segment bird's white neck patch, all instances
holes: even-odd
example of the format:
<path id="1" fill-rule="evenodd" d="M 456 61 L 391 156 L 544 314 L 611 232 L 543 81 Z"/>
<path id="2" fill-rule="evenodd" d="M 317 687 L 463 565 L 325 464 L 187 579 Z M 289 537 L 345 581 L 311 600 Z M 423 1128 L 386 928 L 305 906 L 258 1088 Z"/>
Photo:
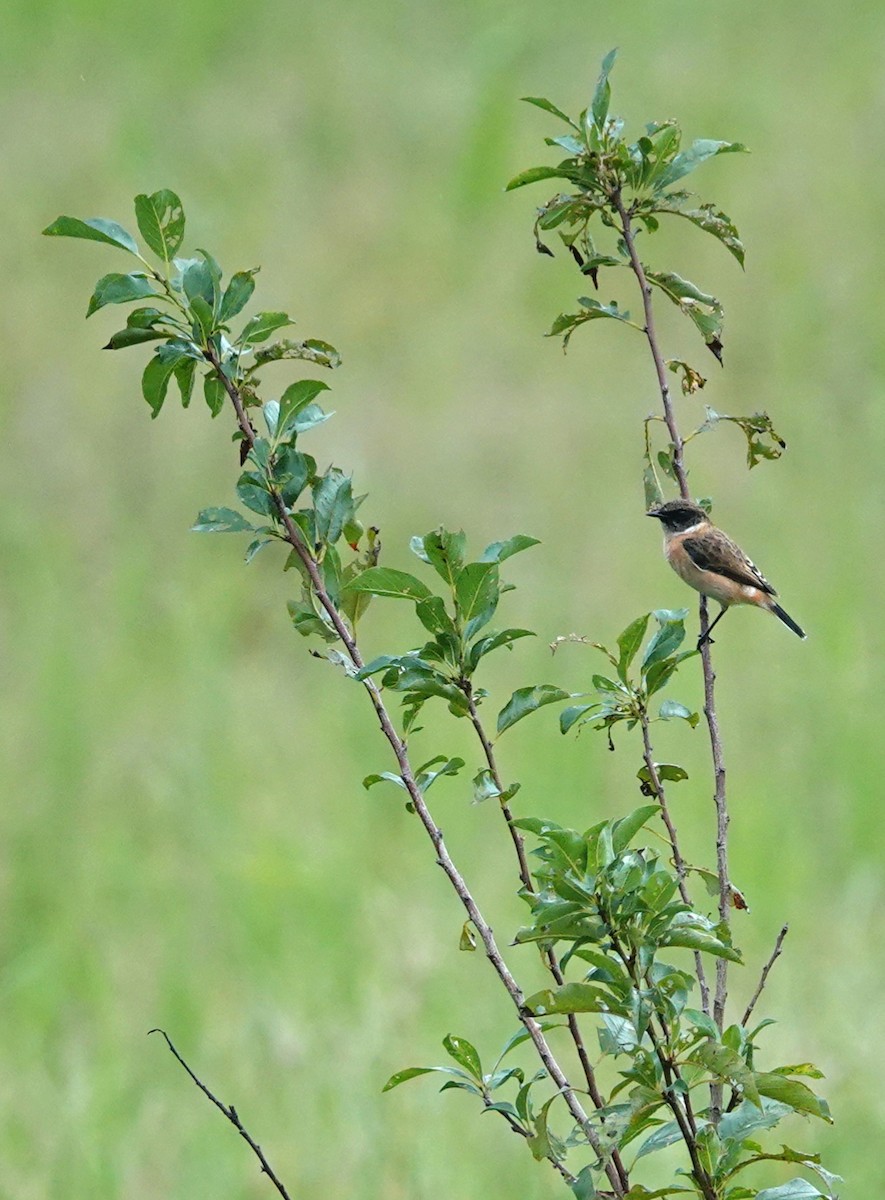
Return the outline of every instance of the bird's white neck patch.
<path id="1" fill-rule="evenodd" d="M 694 533 L 709 525 L 709 521 L 705 519 L 699 521 L 683 530 L 677 532 L 681 535 Z"/>

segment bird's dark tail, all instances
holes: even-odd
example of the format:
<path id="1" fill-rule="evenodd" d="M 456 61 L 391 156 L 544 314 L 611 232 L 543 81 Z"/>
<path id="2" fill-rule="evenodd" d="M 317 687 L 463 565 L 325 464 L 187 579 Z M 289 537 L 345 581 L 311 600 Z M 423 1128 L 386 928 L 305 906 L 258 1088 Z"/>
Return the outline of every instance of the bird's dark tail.
<path id="1" fill-rule="evenodd" d="M 778 603 L 772 603 L 770 611 L 775 615 L 789 628 L 798 636 L 805 640 L 807 636 L 803 630 L 785 611 Z"/>

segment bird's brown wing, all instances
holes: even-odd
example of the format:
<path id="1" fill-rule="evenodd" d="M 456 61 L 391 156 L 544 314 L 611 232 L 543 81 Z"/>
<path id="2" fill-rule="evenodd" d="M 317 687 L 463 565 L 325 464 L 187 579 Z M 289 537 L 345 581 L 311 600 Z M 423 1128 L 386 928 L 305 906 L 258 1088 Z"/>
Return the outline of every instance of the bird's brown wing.
<path id="1" fill-rule="evenodd" d="M 743 586 L 756 587 L 770 595 L 777 595 L 776 591 L 756 566 L 730 538 L 719 529 L 713 529 L 700 536 L 683 539 L 682 545 L 694 564 L 700 569 L 724 576 Z"/>

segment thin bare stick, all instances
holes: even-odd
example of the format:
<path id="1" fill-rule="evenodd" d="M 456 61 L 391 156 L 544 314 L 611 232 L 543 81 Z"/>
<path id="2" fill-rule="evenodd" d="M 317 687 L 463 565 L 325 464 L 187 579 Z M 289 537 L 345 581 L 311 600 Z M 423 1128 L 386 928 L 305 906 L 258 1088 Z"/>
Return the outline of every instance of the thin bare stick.
<path id="1" fill-rule="evenodd" d="M 218 1099 L 194 1072 L 176 1048 L 169 1036 L 162 1028 L 150 1029 L 149 1034 L 160 1033 L 165 1040 L 170 1051 L 204 1095 L 218 1108 L 249 1146 L 261 1164 L 261 1172 L 267 1176 L 283 1200 L 291 1200 L 290 1195 L 268 1162 L 260 1146 L 243 1125 L 234 1105 L 226 1105 Z"/>
<path id="2" fill-rule="evenodd" d="M 377 716 L 381 729 L 395 756 L 401 778 L 415 810 L 436 851 L 436 861 L 445 873 L 479 936 L 488 959 L 509 995 L 543 1065 L 561 1094 L 571 1114 L 597 1155 L 604 1160 L 605 1152 L 598 1131 L 581 1104 L 574 1089 L 553 1054 L 538 1022 L 525 1008 L 525 998 L 504 960 L 494 938 L 493 931 L 481 913 L 471 892 L 450 856 L 441 831 L 430 813 L 410 762 L 405 741 L 398 735 L 375 682 L 370 678 L 362 681 Z M 317 563 L 277 489 L 271 488 L 270 493 L 288 541 L 304 567 L 314 593 L 345 648 L 349 659 L 358 670 L 364 663 L 354 637 L 329 595 Z M 237 386 L 225 376 L 214 350 L 208 346 L 204 352 L 231 400 L 243 438 L 250 448 L 254 446 L 256 437 Z M 621 1198 L 627 1190 L 609 1158 L 605 1170 L 616 1196 Z"/>
<path id="3" fill-rule="evenodd" d="M 770 972 L 781 953 L 783 943 L 789 931 L 789 926 L 785 923 L 779 933 L 772 953 L 762 971 L 759 983 L 741 1019 L 741 1025 L 746 1027 L 765 986 Z"/>

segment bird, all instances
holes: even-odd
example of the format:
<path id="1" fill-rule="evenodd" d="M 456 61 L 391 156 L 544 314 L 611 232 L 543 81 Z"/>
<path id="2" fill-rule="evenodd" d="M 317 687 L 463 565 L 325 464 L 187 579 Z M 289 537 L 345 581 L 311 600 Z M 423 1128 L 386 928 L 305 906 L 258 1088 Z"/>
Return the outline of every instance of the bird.
<path id="1" fill-rule="evenodd" d="M 805 639 L 807 634 L 776 601 L 777 592 L 759 569 L 730 537 L 714 525 L 703 507 L 684 499 L 678 499 L 652 506 L 646 515 L 660 520 L 664 534 L 664 553 L 670 565 L 683 581 L 703 595 L 718 601 L 722 609 L 698 642 L 698 650 L 705 643 L 711 643 L 710 633 L 730 606 L 738 604 L 750 604 L 772 613 L 799 637 Z"/>

